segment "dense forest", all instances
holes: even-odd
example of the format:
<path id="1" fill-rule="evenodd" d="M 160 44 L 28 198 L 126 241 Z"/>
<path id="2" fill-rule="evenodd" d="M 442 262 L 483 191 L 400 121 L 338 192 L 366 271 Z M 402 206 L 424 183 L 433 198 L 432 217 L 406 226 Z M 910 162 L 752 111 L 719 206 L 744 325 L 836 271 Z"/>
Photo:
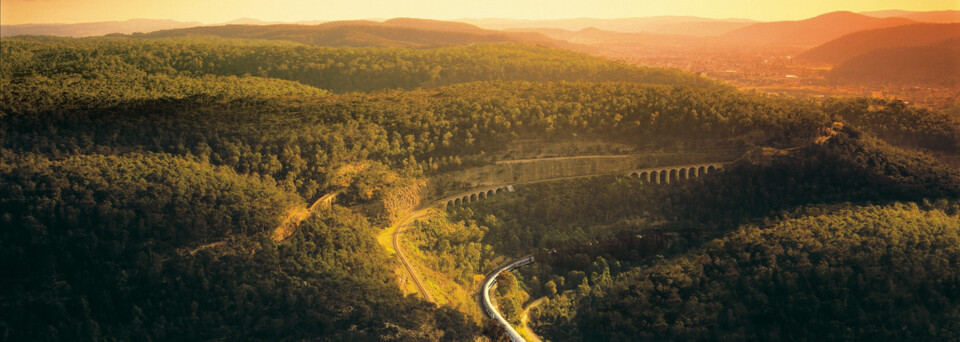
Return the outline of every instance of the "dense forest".
<path id="1" fill-rule="evenodd" d="M 274 43 L 193 40 L 125 41 L 117 39 L 2 42 L 12 63 L 4 63 L 4 92 L 0 100 L 0 111 L 5 117 L 4 148 L 60 155 L 113 151 L 143 150 L 189 157 L 232 168 L 242 174 L 269 176 L 309 200 L 330 191 L 332 174 L 342 165 L 372 160 L 412 175 L 462 168 L 477 156 L 499 151 L 512 139 L 527 137 L 554 139 L 599 137 L 639 144 L 671 145 L 707 137 L 786 146 L 810 139 L 829 118 L 817 105 L 734 92 L 696 77 L 636 69 L 635 79 L 619 71 L 627 66 L 552 50 L 507 45 L 433 50 L 336 49 L 278 46 Z M 275 47 L 293 55 L 324 51 L 341 61 L 347 53 L 380 66 L 391 52 L 418 58 L 436 58 L 456 66 L 475 65 L 477 69 L 503 64 L 495 61 L 445 61 L 463 53 L 463 49 L 478 50 L 464 55 L 523 62 L 516 54 L 531 54 L 531 59 L 516 76 L 539 80 L 541 74 L 572 81 L 581 78 L 601 82 L 476 82 L 409 91 L 393 90 L 337 95 L 284 79 L 237 76 L 253 70 L 242 68 L 225 74 L 182 70 L 182 53 L 215 53 L 227 62 L 203 62 L 208 65 L 241 63 L 248 53 L 260 56 Z M 693 88 L 608 81 L 626 80 L 640 82 L 685 83 L 688 79 L 699 86 Z M 276 66 L 275 61 L 263 60 L 252 64 L 259 68 Z M 418 71 L 395 70 L 399 78 Z M 419 67 L 426 64 L 413 60 L 406 64 Z M 468 81 L 498 76 L 471 76 Z M 562 70 L 581 70 L 564 77 Z M 543 58 L 557 59 L 553 65 Z"/>
<path id="2" fill-rule="evenodd" d="M 730 339 L 765 340 L 801 339 L 844 340 L 867 338 L 885 340 L 948 340 L 957 338 L 957 289 L 960 277 L 957 273 L 957 205 L 955 201 L 919 207 L 915 204 L 808 206 L 764 223 L 746 225 L 700 246 L 692 252 L 652 258 L 643 265 L 609 278 L 591 276 L 579 291 L 558 295 L 550 284 L 545 293 L 551 299 L 534 314 L 534 320 L 551 340 L 596 340 L 675 339 L 717 340 Z M 595 263 L 583 269 L 596 273 L 599 268 Z"/>
<path id="3" fill-rule="evenodd" d="M 336 21 L 315 25 L 288 24 L 268 25 L 239 25 L 205 26 L 164 30 L 147 33 L 137 33 L 132 37 L 143 38 L 155 38 L 212 36 L 226 38 L 285 40 L 311 45 L 335 47 L 383 47 L 432 48 L 470 45 L 480 43 L 526 43 L 550 46 L 564 45 L 559 41 L 555 41 L 544 36 L 521 33 L 486 30 L 472 25 L 462 23 L 409 18 L 395 18 L 381 22 L 362 20 Z"/>
<path id="4" fill-rule="evenodd" d="M 143 75 L 190 76 L 214 75 L 221 76 L 255 76 L 294 81 L 333 92 L 365 91 L 400 88 L 404 89 L 485 80 L 570 81 L 627 81 L 711 87 L 721 87 L 716 82 L 674 70 L 641 68 L 562 50 L 515 44 L 478 44 L 474 46 L 419 50 L 396 48 L 333 48 L 302 45 L 287 41 L 267 41 L 212 38 L 172 38 L 166 39 L 22 37 L 4 39 L 1 50 L 6 61 L 2 67 L 3 78 L 15 84 L 23 83 L 27 86 L 48 78 L 63 82 L 70 75 L 82 75 L 81 79 L 92 82 L 105 77 L 135 77 Z"/>
<path id="5" fill-rule="evenodd" d="M 918 239 L 938 240 L 946 233 L 948 245 L 960 230 L 955 221 L 960 213 L 960 172 L 927 157 L 916 156 L 847 128 L 827 141 L 802 148 L 759 165 L 741 162 L 722 172 L 671 186 L 645 184 L 627 176 L 608 177 L 524 186 L 515 194 L 500 195 L 448 211 L 447 218 L 438 218 L 418 228 L 417 248 L 433 256 L 436 268 L 467 287 L 473 283 L 470 275 L 487 271 L 509 259 L 534 253 L 541 261 L 516 273 L 521 284 L 502 290 L 501 310 L 517 323 L 523 298 L 550 298 L 534 316 L 539 332 L 553 340 L 632 340 L 638 336 L 655 339 L 674 337 L 712 339 L 719 323 L 712 321 L 704 327 L 691 327 L 692 314 L 703 311 L 691 305 L 704 305 L 705 297 L 682 302 L 662 300 L 648 305 L 674 311 L 668 316 L 645 317 L 653 311 L 620 300 L 641 281 L 654 282 L 646 296 L 664 296 L 658 280 L 667 285 L 691 280 L 676 279 L 679 268 L 651 281 L 645 272 L 654 267 L 701 262 L 688 253 L 716 244 L 747 227 L 788 225 L 787 220 L 801 220 L 847 208 L 836 216 L 860 221 L 861 210 L 901 210 L 904 204 L 921 207 L 948 220 L 931 232 L 925 224 L 901 224 L 894 220 L 883 223 L 898 229 L 920 229 Z M 930 328 L 939 332 L 925 336 L 927 327 L 915 320 L 911 329 L 925 329 L 901 335 L 897 332 L 877 332 L 878 337 L 897 339 L 949 335 L 959 298 L 954 295 L 959 274 L 943 271 L 960 260 L 955 251 L 941 252 L 939 247 L 916 241 L 922 253 L 937 253 L 948 258 L 932 265 L 931 277 L 946 277 L 946 282 L 923 279 L 939 286 L 935 292 L 907 293 L 881 287 L 880 273 L 871 273 L 875 283 L 864 285 L 859 292 L 847 292 L 849 300 L 866 300 L 878 291 L 903 297 L 902 302 L 942 303 L 948 307 Z M 726 338 L 751 339 L 815 338 L 819 339 L 848 338 L 852 327 L 871 329 L 860 320 L 823 319 L 819 328 L 805 331 L 762 329 L 759 317 L 773 313 L 737 311 L 739 321 L 722 321 L 730 330 Z M 749 297 L 734 297 L 712 306 L 727 310 L 778 307 L 777 302 L 760 306 Z M 717 273 L 727 277 L 702 291 L 738 284 L 737 273 Z M 817 298 L 823 288 L 794 288 L 783 293 Z M 653 320 L 671 316 L 676 327 L 659 327 Z M 845 267 L 846 258 L 836 257 L 822 267 Z M 772 264 L 772 272 L 794 272 L 791 265 Z M 845 229 L 873 227 L 873 221 L 850 223 Z M 772 289 L 751 284 L 755 297 Z M 637 234 L 664 239 L 657 243 L 636 239 Z M 878 247 L 871 255 L 879 259 L 888 247 Z M 798 321 L 781 321 L 782 327 L 804 325 Z M 889 268 L 890 282 L 903 279 Z M 858 308 L 879 316 L 882 311 Z M 888 262 L 877 267 L 902 267 Z M 742 252 L 739 245 L 725 253 Z M 718 319 L 714 314 L 696 320 Z M 817 230 L 819 226 L 809 225 L 802 229 Z M 657 253 L 668 257 L 648 258 Z M 856 272 L 845 275 L 864 278 Z M 788 248 L 795 245 L 764 248 Z M 834 251 L 837 256 L 848 252 Z M 762 281 L 783 281 L 777 278 Z"/>
<path id="6" fill-rule="evenodd" d="M 3 219 L 2 243 L 4 276 L 0 332 L 9 340 L 187 340 L 217 338 L 238 339 L 289 339 L 326 336 L 332 339 L 373 339 L 391 335 L 395 340 L 460 339 L 455 336 L 475 334 L 464 323 L 464 315 L 445 309 L 435 310 L 411 298 L 404 298 L 386 276 L 387 257 L 372 240 L 375 229 L 363 218 L 345 209 L 315 216 L 302 224 L 296 237 L 276 245 L 267 234 L 280 222 L 277 214 L 298 200 L 272 185 L 222 168 L 162 155 L 80 156 L 54 162 L 37 156 L 15 157 L 7 155 L 0 171 Z M 440 330 L 421 330 L 425 324 Z M 230 241 L 219 247 L 216 241 Z"/>
<path id="7" fill-rule="evenodd" d="M 437 306 L 402 293 L 393 272 L 396 262 L 375 238 L 393 218 L 374 208 L 386 197 L 430 177 L 499 161 L 509 145 L 521 140 L 547 144 L 578 139 L 629 145 L 648 153 L 725 148 L 750 152 L 720 172 L 669 186 L 654 186 L 626 176 L 607 176 L 554 183 L 519 185 L 516 192 L 442 211 L 413 225 L 404 241 L 418 262 L 470 293 L 482 275 L 511 258 L 537 253 L 541 262 L 504 276 L 496 293 L 504 313 L 516 323 L 526 301 L 547 297 L 532 319 L 536 331 L 552 340 L 681 339 L 830 339 L 866 335 L 894 339 L 955 337 L 958 299 L 956 238 L 960 174 L 929 155 L 956 155 L 960 148 L 960 124 L 943 114 L 894 101 L 858 99 L 803 100 L 739 91 L 713 81 L 673 70 L 641 68 L 570 52 L 516 44 L 489 44 L 433 49 L 315 47 L 291 42 L 209 38 L 100 37 L 90 38 L 17 37 L 0 39 L 0 250 L 5 277 L 0 282 L 0 335 L 4 340 L 475 340 L 500 336 L 472 307 Z M 331 208 L 310 212 L 287 239 L 275 239 L 275 228 L 322 195 L 339 194 Z M 858 292 L 841 292 L 845 283 L 854 283 Z M 754 259 L 740 258 L 745 251 L 757 251 Z M 811 316 L 829 306 L 830 316 Z M 656 310 L 636 304 L 657 303 Z"/>
<path id="8" fill-rule="evenodd" d="M 868 336 L 886 340 L 955 338 L 958 284 L 956 241 L 960 211 L 960 173 L 929 159 L 914 156 L 871 139 L 853 138 L 844 133 L 823 145 L 810 147 L 771 162 L 766 168 L 746 163 L 673 189 L 650 189 L 644 200 L 634 200 L 640 219 L 661 219 L 653 224 L 640 224 L 636 231 L 678 231 L 678 237 L 668 240 L 659 257 L 644 260 L 645 245 L 578 251 L 568 256 L 544 259 L 543 263 L 523 271 L 534 297 L 547 296 L 551 299 L 533 315 L 541 333 L 553 340 L 617 340 L 678 338 L 691 339 L 846 339 Z M 625 272 L 622 265 L 636 265 L 638 259 L 645 261 L 641 267 Z M 594 229 L 614 227 L 599 220 Z M 839 236 L 846 236 L 845 244 L 836 243 Z"/>

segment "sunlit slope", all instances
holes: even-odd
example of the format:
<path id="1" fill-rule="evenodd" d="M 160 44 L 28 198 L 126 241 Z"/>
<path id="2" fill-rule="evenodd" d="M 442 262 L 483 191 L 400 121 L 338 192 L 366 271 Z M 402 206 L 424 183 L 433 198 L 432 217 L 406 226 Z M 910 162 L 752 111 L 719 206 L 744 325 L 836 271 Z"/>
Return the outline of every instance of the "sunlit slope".
<path id="1" fill-rule="evenodd" d="M 746 43 L 801 46 L 815 46 L 850 33 L 865 30 L 904 25 L 914 23 L 913 20 L 902 18 L 875 18 L 850 12 L 832 12 L 804 20 L 758 23 L 728 32 L 722 36 L 723 38 Z"/>
<path id="2" fill-rule="evenodd" d="M 537 37 L 483 29 L 469 24 L 431 20 L 406 18 L 398 18 L 381 22 L 361 20 L 351 21 L 338 21 L 315 25 L 293 25 L 289 24 L 267 25 L 241 25 L 203 26 L 157 31 L 133 36 L 142 38 L 187 37 L 207 36 L 227 38 L 278 40 L 292 41 L 309 45 L 335 47 L 385 47 L 430 48 L 456 46 L 463 46 L 480 43 L 531 43 L 558 46 L 563 44 L 543 36 Z"/>
<path id="3" fill-rule="evenodd" d="M 960 24 L 939 24 L 919 23 L 910 25 L 887 28 L 868 30 L 848 34 L 822 44 L 802 53 L 797 57 L 809 61 L 838 65 L 856 56 L 880 49 L 907 47 L 934 46 L 946 41 L 960 37 Z"/>
<path id="4" fill-rule="evenodd" d="M 284 209 L 303 201 L 275 186 L 271 180 L 239 175 L 230 170 L 163 154 L 128 154 L 121 156 L 77 155 L 57 162 L 36 155 L 14 156 L 4 150 L 0 152 L 0 221 L 0 250 L 5 277 L 0 284 L 0 331 L 11 340 L 150 339 L 284 339 L 381 340 L 395 335 L 398 339 L 469 339 L 477 330 L 463 316 L 446 309 L 437 309 L 404 297 L 391 283 L 387 256 L 374 242 L 375 228 L 363 217 L 340 207 L 320 212 L 302 222 L 296 234 L 281 243 L 272 240 L 272 228 L 279 223 Z"/>
<path id="5" fill-rule="evenodd" d="M 832 70 L 830 76 L 842 81 L 863 83 L 900 82 L 914 84 L 925 84 L 949 86 L 954 86 L 960 83 L 960 48 L 928 46 L 921 47 L 907 47 L 875 50 L 849 59 Z"/>
<path id="6" fill-rule="evenodd" d="M 271 42 L 201 38 L 147 40 L 123 38 L 59 39 L 24 38 L 3 40 L 4 58 L 3 77 L 22 77 L 29 74 L 56 75 L 65 73 L 88 74 L 118 73 L 123 75 L 137 73 L 189 76 L 207 75 L 228 76 L 256 76 L 295 81 L 318 88 L 338 92 L 402 88 L 408 89 L 482 80 L 569 81 L 618 81 L 711 87 L 718 86 L 716 82 L 675 70 L 636 67 L 578 53 L 541 47 L 512 44 L 481 44 L 465 47 L 420 50 L 416 49 L 333 48 L 298 46 Z"/>

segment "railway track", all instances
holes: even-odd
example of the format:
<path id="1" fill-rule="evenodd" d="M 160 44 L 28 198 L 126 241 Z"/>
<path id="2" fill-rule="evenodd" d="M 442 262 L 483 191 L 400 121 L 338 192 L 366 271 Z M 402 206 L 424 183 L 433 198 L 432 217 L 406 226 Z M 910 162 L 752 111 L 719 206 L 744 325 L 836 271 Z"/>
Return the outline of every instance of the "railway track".
<path id="1" fill-rule="evenodd" d="M 495 283 L 498 276 L 504 272 L 508 272 L 527 265 L 531 264 L 535 261 L 535 257 L 531 255 L 516 260 L 499 268 L 487 275 L 484 281 L 481 285 L 479 300 L 484 313 L 489 317 L 496 320 L 505 330 L 507 335 L 512 342 L 527 342 L 502 315 L 490 299 L 490 292 Z"/>
<path id="2" fill-rule="evenodd" d="M 418 274 L 404 254 L 401 241 L 401 236 L 408 226 L 420 218 L 427 215 L 432 208 L 443 208 L 455 199 L 477 193 L 478 188 L 436 200 L 422 206 L 398 221 L 392 234 L 392 242 L 393 248 L 409 276 L 413 280 L 418 291 L 425 300 L 434 303 L 435 302 Z M 613 174 L 620 173 L 640 178 L 647 182 L 658 184 L 679 180 L 704 176 L 705 170 L 711 172 L 715 169 L 722 168 L 726 163 L 708 163 L 640 169 L 623 172 L 614 172 Z M 490 300 L 489 293 L 490 288 L 495 284 L 497 276 L 504 271 L 508 271 L 533 263 L 534 256 L 529 256 L 510 263 L 488 274 L 481 286 L 478 301 L 483 312 L 503 326 L 512 342 L 526 341 L 502 316 Z M 554 178 L 523 182 L 518 184 L 528 184 L 599 176 L 612 174 L 608 172 L 588 175 Z M 512 192 L 512 186 L 508 185 L 486 186 L 493 189 L 509 187 Z M 654 179 L 654 174 L 660 175 L 661 179 Z M 685 170 L 678 173 L 677 170 Z M 484 193 L 490 189 L 484 189 Z"/>
<path id="3" fill-rule="evenodd" d="M 415 271 L 406 257 L 403 253 L 401 246 L 400 238 L 406 227 L 417 219 L 424 216 L 428 213 L 429 207 L 416 210 L 406 216 L 398 222 L 396 228 L 393 233 L 393 240 L 392 238 L 393 247 L 397 254 L 399 259 L 406 270 L 409 276 L 413 281 L 419 292 L 424 299 L 429 302 L 435 302 L 427 290 L 419 276 Z"/>

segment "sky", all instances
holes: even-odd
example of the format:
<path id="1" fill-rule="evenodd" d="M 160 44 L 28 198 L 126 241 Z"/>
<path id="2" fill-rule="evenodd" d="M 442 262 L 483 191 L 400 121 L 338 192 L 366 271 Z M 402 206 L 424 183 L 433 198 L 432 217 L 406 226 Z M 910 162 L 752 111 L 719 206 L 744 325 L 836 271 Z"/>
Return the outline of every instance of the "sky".
<path id="1" fill-rule="evenodd" d="M 490 18 L 540 19 L 555 19 L 589 17 L 596 18 L 615 18 L 669 15 L 689 15 L 712 18 L 744 18 L 765 21 L 804 19 L 828 12 L 843 10 L 856 12 L 895 9 L 922 11 L 960 9 L 960 0 L 148 0 L 1 0 L 0 5 L 0 24 L 8 25 L 31 23 L 71 23 L 124 20 L 136 18 L 167 19 L 215 24 L 242 18 L 254 18 L 267 21 L 281 21 L 369 19 L 383 19 L 397 17 L 411 17 L 433 19 Z"/>

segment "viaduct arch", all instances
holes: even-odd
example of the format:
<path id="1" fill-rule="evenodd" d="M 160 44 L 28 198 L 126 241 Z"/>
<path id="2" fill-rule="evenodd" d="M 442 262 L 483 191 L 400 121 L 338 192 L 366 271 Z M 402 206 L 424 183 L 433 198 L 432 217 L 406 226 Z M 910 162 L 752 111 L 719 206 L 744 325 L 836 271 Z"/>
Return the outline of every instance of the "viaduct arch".
<path id="1" fill-rule="evenodd" d="M 721 169 L 729 163 L 718 162 L 683 165 L 641 168 L 626 172 L 626 175 L 637 178 L 646 183 L 661 184 L 669 184 L 688 179 L 698 178 Z M 491 197 L 504 192 L 514 192 L 514 185 L 488 185 L 437 200 L 426 207 L 438 206 L 446 208 L 462 205 Z M 422 294 L 427 301 L 432 301 L 421 282 L 407 262 L 402 254 L 399 242 L 399 237 L 403 230 L 404 223 L 400 223 L 397 229 L 393 234 L 394 247 L 401 261 Z M 496 280 L 496 276 L 500 274 L 504 269 L 508 270 L 520 267 L 534 262 L 533 257 L 526 257 L 492 273 L 488 276 L 481 290 L 480 298 L 487 298 L 490 287 Z M 499 322 L 508 332 L 508 337 L 513 341 L 526 341 L 515 332 L 511 325 L 500 317 Z M 484 312 L 488 315 L 495 318 L 500 315 L 497 309 L 488 301 L 481 301 L 481 306 Z M 578 176 L 546 178 L 521 183 L 529 183 L 603 175 L 612 173 L 608 172 Z M 623 174 L 622 168 L 620 172 L 612 172 Z M 408 217 L 415 216 L 411 213 Z"/>
<path id="2" fill-rule="evenodd" d="M 724 167 L 726 163 L 706 163 L 702 164 L 696 164 L 672 166 L 658 167 L 637 169 L 629 172 L 630 177 L 639 178 L 642 182 L 657 184 L 668 184 L 682 180 L 698 178 L 715 171 Z"/>
<path id="3" fill-rule="evenodd" d="M 684 180 L 702 177 L 707 174 L 712 173 L 724 167 L 727 163 L 719 162 L 714 163 L 707 163 L 671 166 L 656 167 L 636 169 L 627 173 L 631 177 L 638 178 L 643 182 L 655 184 L 669 184 Z M 498 185 L 478 188 L 439 200 L 438 202 L 445 208 L 463 205 L 487 198 L 501 193 L 504 191 L 511 192 L 515 191 L 512 185 Z"/>
<path id="4" fill-rule="evenodd" d="M 473 202 L 494 196 L 495 195 L 503 193 L 504 191 L 509 192 L 515 191 L 512 185 L 502 185 L 500 186 L 490 186 L 472 190 L 439 200 L 439 202 L 445 207 L 450 207 L 457 206 Z"/>

